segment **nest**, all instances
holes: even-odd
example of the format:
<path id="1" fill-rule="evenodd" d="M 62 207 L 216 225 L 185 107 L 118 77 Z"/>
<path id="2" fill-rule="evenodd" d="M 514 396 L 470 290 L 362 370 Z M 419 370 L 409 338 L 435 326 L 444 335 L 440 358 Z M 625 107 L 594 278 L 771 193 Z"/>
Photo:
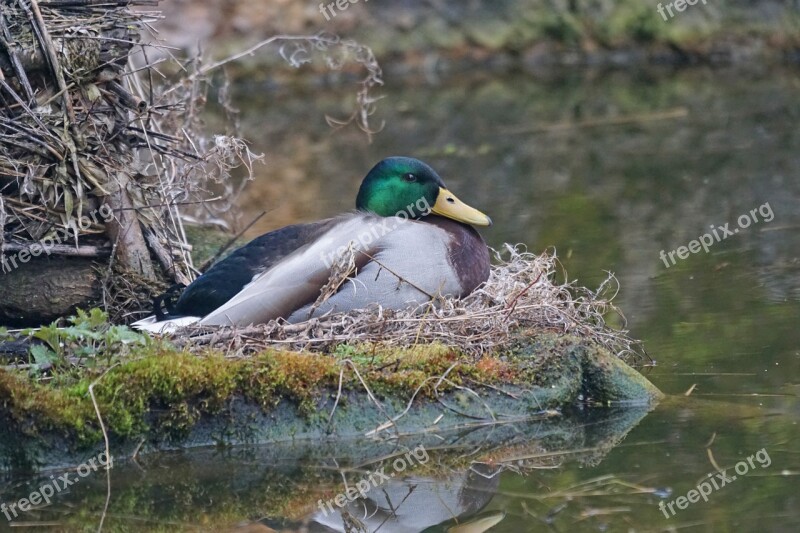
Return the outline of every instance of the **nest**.
<path id="1" fill-rule="evenodd" d="M 205 223 L 229 211 L 258 157 L 235 135 L 204 136 L 198 117 L 206 101 L 211 71 L 271 44 L 280 45 L 280 53 L 293 67 L 305 64 L 317 53 L 335 70 L 352 61 L 366 69 L 353 115 L 343 121 L 329 120 L 335 126 L 354 122 L 370 136 L 369 117 L 375 109 L 369 90 L 382 84 L 380 68 L 369 48 L 329 35 L 272 37 L 236 55 L 205 65 L 200 58 L 180 63 L 156 39 L 150 25 L 162 17 L 141 7 L 156 5 L 158 0 L 13 0 L 0 5 L 0 253 L 5 274 L 13 254 L 40 255 L 44 246 L 48 256 L 75 256 L 93 259 L 101 268 L 103 306 L 112 317 L 127 319 L 151 304 L 141 297 L 170 283 L 189 284 L 196 275 L 183 222 Z M 166 62 L 178 74 L 171 79 L 163 75 L 157 65 Z M 233 169 L 246 166 L 244 180 L 230 180 Z M 226 84 L 218 90 L 222 100 L 228 93 Z M 225 112 L 236 112 L 222 101 Z M 97 302 L 83 301 L 74 305 L 90 305 Z"/>
<path id="2" fill-rule="evenodd" d="M 208 200 L 206 180 L 226 181 L 232 168 L 258 160 L 238 138 L 223 136 L 203 138 L 195 124 L 206 95 L 199 86 L 204 79 L 194 73 L 173 84 L 153 82 L 159 60 L 148 62 L 147 49 L 163 50 L 159 44 L 140 45 L 140 39 L 160 16 L 157 12 L 135 11 L 130 7 L 155 5 L 158 0 L 22 0 L 2 4 L 0 15 L 0 205 L 4 230 L 0 242 L 4 251 L 14 251 L 49 237 L 71 246 L 56 246 L 55 255 L 98 256 L 107 246 L 123 247 L 114 254 L 119 260 L 132 259 L 132 270 L 152 279 L 151 255 L 162 266 L 168 277 L 185 284 L 195 275 L 177 207 L 192 197 Z M 111 215 L 104 216 L 103 205 Z"/>
<path id="3" fill-rule="evenodd" d="M 148 96 L 129 65 L 144 30 L 155 19 L 152 14 L 130 10 L 131 5 L 156 5 L 156 0 L 55 0 L 49 1 L 23 0 L 3 3 L 0 18 L 0 219 L 3 223 L 0 246 L 3 253 L 31 250 L 35 242 L 49 246 L 48 255 L 116 258 L 122 266 L 152 280 L 157 278 L 150 253 L 175 281 L 190 281 L 191 262 L 174 209 L 171 186 L 162 179 L 165 166 L 159 157 L 168 153 L 185 161 L 198 160 L 198 155 L 182 152 L 177 137 L 162 132 L 166 116 Z"/>
<path id="4" fill-rule="evenodd" d="M 303 323 L 289 324 L 281 320 L 258 326 L 215 329 L 192 327 L 182 329 L 176 343 L 198 351 L 211 347 L 221 349 L 230 357 L 243 357 L 270 347 L 297 350 L 328 351 L 341 344 L 376 344 L 389 347 L 409 347 L 419 344 L 439 343 L 457 348 L 466 354 L 476 357 L 497 352 L 517 341 L 520 332 L 553 331 L 574 335 L 607 348 L 613 353 L 625 358 L 646 356 L 640 344 L 629 336 L 622 313 L 613 303 L 619 285 L 611 274 L 595 292 L 557 278 L 566 278 L 555 255 L 530 253 L 520 246 L 506 245 L 504 250 L 494 252 L 494 262 L 487 282 L 465 298 L 440 298 L 416 309 L 393 311 L 380 308 L 315 318 Z M 607 316 L 620 316 L 622 328 L 614 328 L 607 323 Z M 328 285 L 339 286 L 343 280 L 337 279 Z"/>
<path id="5" fill-rule="evenodd" d="M 160 58 L 150 62 L 147 56 L 163 56 L 159 43 L 140 45 L 140 40 L 160 14 L 131 7 L 155 5 L 157 0 L 23 0 L 3 3 L 0 13 L 0 225 L 0 252 L 7 254 L 31 249 L 35 243 L 48 245 L 48 255 L 100 257 L 147 280 L 167 279 L 187 285 L 196 275 L 178 207 L 185 204 L 208 202 L 215 191 L 209 183 L 228 180 L 231 170 L 243 163 L 249 168 L 257 158 L 239 138 L 225 136 L 203 137 L 196 122 L 206 96 L 203 77 L 189 71 L 175 83 L 153 81 Z"/>

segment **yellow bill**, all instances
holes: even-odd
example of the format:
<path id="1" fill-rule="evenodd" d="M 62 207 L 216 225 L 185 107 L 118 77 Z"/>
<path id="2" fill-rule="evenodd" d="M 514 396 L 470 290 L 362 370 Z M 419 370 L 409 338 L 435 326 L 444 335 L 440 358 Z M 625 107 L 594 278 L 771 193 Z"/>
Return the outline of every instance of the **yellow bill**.
<path id="1" fill-rule="evenodd" d="M 448 190 L 440 187 L 436 202 L 431 210 L 435 214 L 453 219 L 460 222 L 478 226 L 492 226 L 491 218 L 480 211 L 464 203 Z"/>

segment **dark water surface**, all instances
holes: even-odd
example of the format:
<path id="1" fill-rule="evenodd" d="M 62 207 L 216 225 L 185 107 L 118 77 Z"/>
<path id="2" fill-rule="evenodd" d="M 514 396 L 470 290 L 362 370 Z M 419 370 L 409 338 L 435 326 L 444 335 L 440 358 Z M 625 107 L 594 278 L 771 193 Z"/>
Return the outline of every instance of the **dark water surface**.
<path id="1" fill-rule="evenodd" d="M 526 78 L 452 80 L 430 87 L 388 87 L 375 118 L 386 126 L 370 146 L 357 131 L 329 132 L 319 109 L 339 117 L 348 93 L 335 92 L 313 106 L 314 94 L 277 98 L 243 86 L 240 101 L 245 135 L 269 157 L 262 181 L 285 180 L 274 205 L 270 196 L 253 195 L 243 203 L 253 215 L 266 203 L 280 219 L 283 200 L 299 220 L 327 216 L 351 208 L 360 177 L 375 161 L 387 155 L 410 154 L 432 163 L 459 197 L 490 214 L 496 225 L 482 233 L 492 246 L 520 242 L 537 252 L 554 246 L 570 277 L 593 288 L 612 270 L 622 285 L 618 299 L 632 331 L 659 364 L 645 372 L 669 397 L 595 467 L 568 460 L 559 468 L 539 468 L 525 477 L 505 472 L 485 509 L 504 510 L 508 516 L 491 531 L 579 530 L 644 531 L 674 528 L 707 531 L 794 531 L 800 529 L 800 401 L 800 75 L 796 72 L 759 72 L 694 70 L 676 73 L 585 75 L 543 81 Z M 667 519 L 657 505 L 685 495 L 716 467 L 728 468 L 761 450 L 762 462 L 713 493 Z M 734 234 L 683 260 L 659 257 L 727 223 Z M 584 497 L 579 484 L 596 479 L 601 488 Z M 638 494 L 622 482 L 657 490 L 656 494 Z M 261 230 L 271 227 L 269 213 Z"/>
<path id="2" fill-rule="evenodd" d="M 496 225 L 482 232 L 491 246 L 520 242 L 535 252 L 555 248 L 570 278 L 593 288 L 614 271 L 621 285 L 617 302 L 657 366 L 642 370 L 669 398 L 650 414 L 575 414 L 583 432 L 560 443 L 544 427 L 518 428 L 502 442 L 517 450 L 519 473 L 489 464 L 426 470 L 407 480 L 401 475 L 374 491 L 384 510 L 369 509 L 369 531 L 480 531 L 502 512 L 506 515 L 490 531 L 800 531 L 800 327 L 800 73 L 784 71 L 750 73 L 694 70 L 671 73 L 580 75 L 538 80 L 522 77 L 461 79 L 408 87 L 390 79 L 374 119 L 386 123 L 371 145 L 354 127 L 332 132 L 323 115 L 344 116 L 353 96 L 350 87 L 300 89 L 289 95 L 242 84 L 234 88 L 234 102 L 241 110 L 243 133 L 268 159 L 241 199 L 243 222 L 268 208 L 252 235 L 292 222 L 318 219 L 352 208 L 360 178 L 376 161 L 388 155 L 412 155 L 430 162 L 460 198 L 491 215 Z M 344 490 L 337 466 L 394 452 L 361 443 L 349 448 L 262 449 L 254 452 L 167 454 L 115 469 L 105 530 L 220 528 L 209 524 L 250 522 L 247 531 L 287 528 L 295 530 L 316 511 L 316 520 L 342 529 L 342 517 L 322 517 L 316 503 Z M 104 476 L 96 475 L 56 502 L 46 520 L 97 527 L 106 497 Z M 660 508 L 707 481 L 718 465 L 732 480 L 695 502 L 667 518 Z M 667 267 L 659 252 L 670 252 L 729 222 L 732 235 Z M 574 450 L 550 455 L 525 445 L 540 438 L 548 450 Z M 460 454 L 467 457 L 480 447 L 471 440 Z M 742 215 L 759 217 L 746 228 L 738 226 Z M 346 475 L 351 485 L 366 475 L 364 470 Z M 212 113 L 208 120 L 212 130 L 220 119 Z M 312 524 L 307 531 L 331 531 Z M 363 508 L 351 514 L 363 519 Z"/>

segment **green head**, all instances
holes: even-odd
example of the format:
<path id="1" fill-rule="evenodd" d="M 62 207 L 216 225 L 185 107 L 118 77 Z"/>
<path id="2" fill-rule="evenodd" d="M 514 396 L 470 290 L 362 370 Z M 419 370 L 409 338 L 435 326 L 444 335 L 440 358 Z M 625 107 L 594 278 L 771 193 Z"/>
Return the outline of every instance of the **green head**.
<path id="1" fill-rule="evenodd" d="M 391 157 L 383 160 L 370 170 L 360 186 L 356 201 L 356 209 L 369 211 L 381 216 L 392 216 L 404 213 L 409 218 L 419 218 L 432 213 L 448 217 L 461 222 L 482 226 L 491 225 L 491 219 L 479 211 L 463 203 L 448 191 L 443 181 L 431 167 L 416 159 L 405 157 Z"/>

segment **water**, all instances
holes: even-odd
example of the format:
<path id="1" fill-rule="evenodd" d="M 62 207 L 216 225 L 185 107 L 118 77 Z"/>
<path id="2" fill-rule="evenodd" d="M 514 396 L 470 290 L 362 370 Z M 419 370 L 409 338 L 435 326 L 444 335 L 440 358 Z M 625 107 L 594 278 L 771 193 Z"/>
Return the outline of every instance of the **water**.
<path id="1" fill-rule="evenodd" d="M 490 531 L 796 531 L 800 526 L 798 421 L 800 417 L 800 151 L 800 73 L 785 71 L 695 71 L 564 75 L 548 79 L 471 77 L 415 86 L 390 79 L 373 120 L 386 123 L 371 145 L 354 127 L 332 132 L 323 115 L 346 116 L 356 89 L 340 85 L 279 94 L 242 83 L 234 89 L 234 102 L 241 110 L 243 133 L 268 159 L 240 201 L 245 223 L 264 209 L 270 210 L 249 233 L 254 235 L 288 223 L 318 219 L 351 209 L 361 176 L 378 160 L 389 155 L 414 155 L 434 165 L 457 196 L 492 216 L 496 225 L 482 232 L 491 246 L 521 242 L 534 251 L 556 250 L 570 278 L 594 288 L 612 270 L 622 285 L 617 299 L 633 335 L 641 339 L 657 366 L 642 369 L 669 397 L 652 413 L 575 412 L 578 438 L 560 440 L 543 426 L 515 428 L 504 441 L 512 450 L 496 451 L 500 459 L 516 458 L 516 468 L 501 472 L 491 460 L 466 472 L 467 459 L 451 469 L 424 469 L 409 481 L 399 476 L 369 495 L 392 500 L 395 511 L 371 516 L 368 525 L 385 531 L 478 531 L 500 519 Z M 102 475 L 92 476 L 57 501 L 41 520 L 95 528 L 102 518 L 105 530 L 237 529 L 243 531 L 298 530 L 313 512 L 324 523 L 317 504 L 343 490 L 339 468 L 393 452 L 376 445 L 332 448 L 311 447 L 165 454 L 114 469 L 108 513 L 102 516 L 107 489 Z M 667 268 L 660 257 L 725 224 L 732 230 L 754 209 L 759 221 Z M 674 516 L 660 509 L 703 483 L 717 466 L 736 478 L 682 509 L 673 502 Z M 461 456 L 479 452 L 476 435 L 451 439 Z M 438 524 L 457 514 L 474 529 Z M 346 475 L 352 485 L 367 474 L 363 467 Z M 220 121 L 212 112 L 208 119 L 212 130 Z"/>

